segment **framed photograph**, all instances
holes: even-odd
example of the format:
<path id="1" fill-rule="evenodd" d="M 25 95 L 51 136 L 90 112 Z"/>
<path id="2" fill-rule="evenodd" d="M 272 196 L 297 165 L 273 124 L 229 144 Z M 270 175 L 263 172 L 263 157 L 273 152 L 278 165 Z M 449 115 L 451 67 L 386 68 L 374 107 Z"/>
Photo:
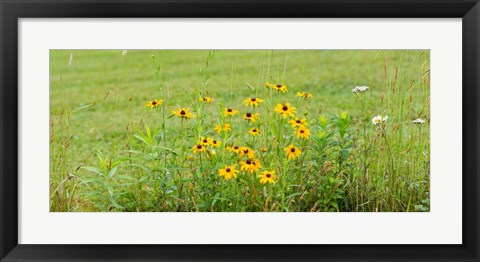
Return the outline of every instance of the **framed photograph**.
<path id="1" fill-rule="evenodd" d="M 480 7 L 477 0 L 459 1 L 262 1 L 250 2 L 224 1 L 1 1 L 1 155 L 0 261 L 218 260 L 411 261 L 479 261 L 478 98 Z"/>

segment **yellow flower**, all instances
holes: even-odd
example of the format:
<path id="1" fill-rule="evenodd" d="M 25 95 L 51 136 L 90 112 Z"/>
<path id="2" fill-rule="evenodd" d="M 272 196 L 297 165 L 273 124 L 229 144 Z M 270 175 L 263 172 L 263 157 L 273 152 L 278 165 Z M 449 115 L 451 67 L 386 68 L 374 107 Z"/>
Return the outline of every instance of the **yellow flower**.
<path id="1" fill-rule="evenodd" d="M 261 130 L 257 128 L 251 128 L 248 132 L 250 135 L 255 136 L 259 135 L 261 132 Z"/>
<path id="2" fill-rule="evenodd" d="M 258 103 L 263 103 L 264 101 L 263 99 L 257 98 L 248 98 L 243 101 L 243 103 L 247 106 L 251 106 L 256 107 L 260 104 Z"/>
<path id="3" fill-rule="evenodd" d="M 271 83 L 267 82 L 265 84 L 266 89 L 267 88 L 273 88 L 275 85 Z"/>
<path id="4" fill-rule="evenodd" d="M 303 126 L 307 126 L 308 125 L 307 120 L 306 118 L 301 119 L 297 117 L 293 120 L 290 120 L 288 123 L 292 125 L 293 128 L 298 128 Z"/>
<path id="5" fill-rule="evenodd" d="M 157 107 L 163 103 L 163 100 L 161 99 L 157 100 L 157 99 L 154 100 L 147 103 L 146 104 L 147 107 L 153 108 Z"/>
<path id="6" fill-rule="evenodd" d="M 274 171 L 263 171 L 259 176 L 258 174 L 258 178 L 260 178 L 260 183 L 263 184 L 267 183 L 275 184 L 277 180 L 277 178 Z"/>
<path id="7" fill-rule="evenodd" d="M 307 128 L 303 126 L 300 127 L 296 130 L 295 135 L 300 138 L 309 139 L 310 137 L 310 130 Z"/>
<path id="8" fill-rule="evenodd" d="M 190 112 L 189 113 L 189 108 L 180 108 L 172 112 L 173 114 L 181 118 L 189 119 L 193 117 L 195 117 L 195 115 Z"/>
<path id="9" fill-rule="evenodd" d="M 212 147 L 219 147 L 221 146 L 221 142 L 217 140 L 213 139 L 212 138 L 210 145 Z"/>
<path id="10" fill-rule="evenodd" d="M 246 113 L 243 117 L 243 119 L 249 121 L 256 122 L 256 121 L 258 118 L 259 117 L 258 114 L 254 114 L 247 112 L 249 113 Z"/>
<path id="11" fill-rule="evenodd" d="M 207 103 L 211 103 L 214 102 L 215 99 L 211 97 L 200 97 L 199 100 L 201 102 Z"/>
<path id="12" fill-rule="evenodd" d="M 229 151 L 237 154 L 241 154 L 240 153 L 242 150 L 242 148 L 238 146 L 230 146 L 232 147 L 228 148 Z"/>
<path id="13" fill-rule="evenodd" d="M 250 173 L 252 173 L 258 171 L 261 167 L 261 165 L 259 161 L 258 160 L 250 159 L 250 158 L 245 161 L 240 161 L 241 166 L 240 169 L 241 171 L 245 171 L 244 170 Z"/>
<path id="14" fill-rule="evenodd" d="M 254 156 L 254 150 L 250 149 L 252 148 L 247 147 L 243 146 L 245 147 L 240 147 L 240 151 L 239 153 L 240 157 L 244 157 L 242 156 L 247 155 L 248 158 L 253 158 Z"/>
<path id="15" fill-rule="evenodd" d="M 259 151 L 265 152 L 269 149 L 266 149 L 268 148 L 262 147 L 258 149 L 261 150 Z"/>
<path id="16" fill-rule="evenodd" d="M 280 84 L 276 84 L 278 85 L 272 85 L 271 87 L 279 92 L 286 93 L 288 90 L 287 86 Z"/>
<path id="17" fill-rule="evenodd" d="M 212 142 L 212 139 L 210 138 L 205 137 L 201 137 L 198 143 L 204 146 L 210 146 Z"/>
<path id="18" fill-rule="evenodd" d="M 231 165 L 233 166 L 225 166 L 225 168 L 223 169 L 219 169 L 219 176 L 223 177 L 227 180 L 229 180 L 232 178 L 237 178 L 237 174 L 239 171 L 235 169 L 236 165 Z"/>
<path id="19" fill-rule="evenodd" d="M 239 113 L 240 112 L 231 108 L 224 108 L 223 115 L 226 116 L 233 116 Z"/>
<path id="20" fill-rule="evenodd" d="M 196 152 L 206 152 L 206 147 L 200 144 L 198 144 L 194 146 L 193 149 L 193 153 L 196 154 L 198 153 Z"/>
<path id="21" fill-rule="evenodd" d="M 290 103 L 285 103 L 287 104 L 277 104 L 274 110 L 276 112 L 283 115 L 283 118 L 285 118 L 288 116 L 294 116 L 294 115 L 296 112 L 296 108 L 291 106 Z"/>
<path id="22" fill-rule="evenodd" d="M 233 130 L 231 129 L 231 125 L 227 123 L 226 122 L 223 126 L 223 128 L 219 125 L 215 125 L 214 130 L 218 132 L 220 134 L 222 131 L 225 132 Z"/>
<path id="23" fill-rule="evenodd" d="M 311 93 L 303 92 L 297 92 L 297 95 L 295 96 L 301 97 L 305 99 L 311 98 L 312 96 L 312 94 Z"/>
<path id="24" fill-rule="evenodd" d="M 284 149 L 286 152 L 287 158 L 289 159 L 293 159 L 301 155 L 301 150 L 296 147 L 292 145 L 291 145 Z"/>

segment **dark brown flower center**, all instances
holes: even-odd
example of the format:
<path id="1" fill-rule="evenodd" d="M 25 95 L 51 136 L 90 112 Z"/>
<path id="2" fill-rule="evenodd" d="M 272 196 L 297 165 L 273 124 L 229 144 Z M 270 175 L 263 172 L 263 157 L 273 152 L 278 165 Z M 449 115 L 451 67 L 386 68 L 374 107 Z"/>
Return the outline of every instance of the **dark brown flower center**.
<path id="1" fill-rule="evenodd" d="M 252 115 L 251 113 L 247 113 L 246 116 L 250 118 Z"/>
<path id="2" fill-rule="evenodd" d="M 157 103 L 158 102 L 154 101 L 153 100 L 152 105 L 156 105 Z"/>
<path id="3" fill-rule="evenodd" d="M 202 149 L 202 145 L 197 145 L 197 149 Z"/>
<path id="4" fill-rule="evenodd" d="M 301 120 L 296 120 L 297 125 L 298 124 L 301 124 Z"/>
<path id="5" fill-rule="evenodd" d="M 183 109 L 180 113 L 181 115 L 185 115 L 186 113 Z"/>
<path id="6" fill-rule="evenodd" d="M 218 142 L 215 140 L 213 140 L 212 143 L 215 144 Z"/>
<path id="7" fill-rule="evenodd" d="M 303 134 L 305 131 L 303 130 L 299 130 L 301 131 L 299 132 Z"/>
<path id="8" fill-rule="evenodd" d="M 245 148 L 244 153 L 248 153 L 249 151 L 250 150 L 246 149 Z"/>
<path id="9" fill-rule="evenodd" d="M 246 164 L 250 165 L 252 162 L 249 158 L 246 162 Z"/>
<path id="10" fill-rule="evenodd" d="M 228 112 L 232 112 L 233 110 L 229 108 L 230 109 L 227 109 Z"/>
<path id="11" fill-rule="evenodd" d="M 256 98 L 251 98 L 251 101 L 254 102 L 256 101 Z"/>
<path id="12" fill-rule="evenodd" d="M 288 109 L 288 108 L 285 104 L 282 108 L 283 111 L 287 111 Z"/>
<path id="13" fill-rule="evenodd" d="M 265 176 L 268 178 L 272 177 L 271 176 L 271 174 L 267 173 Z"/>
<path id="14" fill-rule="evenodd" d="M 226 170 L 227 173 L 231 172 L 231 170 L 232 169 L 228 168 Z"/>
<path id="15" fill-rule="evenodd" d="M 204 139 L 203 142 L 206 143 L 209 141 L 206 139 Z"/>
<path id="16" fill-rule="evenodd" d="M 295 153 L 295 148 L 292 147 L 290 151 L 293 153 L 294 151 Z"/>
<path id="17" fill-rule="evenodd" d="M 253 129 L 252 132 L 256 133 L 257 131 L 257 129 Z"/>
<path id="18" fill-rule="evenodd" d="M 240 148 L 238 146 L 234 146 L 234 149 L 238 150 Z"/>
<path id="19" fill-rule="evenodd" d="M 283 85 L 277 84 L 277 88 L 281 88 L 282 86 Z"/>

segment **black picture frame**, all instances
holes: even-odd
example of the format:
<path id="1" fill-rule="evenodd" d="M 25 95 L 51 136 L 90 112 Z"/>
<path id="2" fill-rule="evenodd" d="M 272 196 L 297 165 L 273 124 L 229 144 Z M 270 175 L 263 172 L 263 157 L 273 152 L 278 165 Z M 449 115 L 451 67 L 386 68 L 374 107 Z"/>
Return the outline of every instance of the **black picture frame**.
<path id="1" fill-rule="evenodd" d="M 301 0 L 243 0 L 142 0 L 102 1 L 84 0 L 63 1 L 55 0 L 0 0 L 1 31 L 0 98 L 0 210 L 1 214 L 0 229 L 0 261 L 141 261 L 214 260 L 218 261 L 237 260 L 250 260 L 295 261 L 299 260 L 332 261 L 479 261 L 479 178 L 479 86 L 479 75 L 480 5 L 477 0 Z M 414 18 L 462 18 L 463 50 L 463 84 L 462 88 L 463 108 L 463 139 L 462 210 L 463 244 L 459 245 L 22 245 L 18 244 L 18 153 L 18 86 L 18 18 L 54 18 L 58 17 L 71 18 L 88 18 L 175 17 L 272 18 L 276 17 L 291 18 L 323 17 Z"/>

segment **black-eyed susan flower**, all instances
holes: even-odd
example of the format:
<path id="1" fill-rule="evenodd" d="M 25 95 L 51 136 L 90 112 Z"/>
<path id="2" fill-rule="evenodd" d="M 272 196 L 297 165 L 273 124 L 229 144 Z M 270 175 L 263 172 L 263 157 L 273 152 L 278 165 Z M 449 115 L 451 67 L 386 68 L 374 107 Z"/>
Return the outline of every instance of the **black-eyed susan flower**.
<path id="1" fill-rule="evenodd" d="M 258 136 L 261 132 L 262 131 L 258 128 L 252 128 L 247 132 L 252 136 Z"/>
<path id="2" fill-rule="evenodd" d="M 239 153 L 240 157 L 242 157 L 246 155 L 249 158 L 253 158 L 255 153 L 253 149 L 249 148 L 250 147 L 242 146 L 244 147 L 240 147 L 240 151 Z"/>
<path id="3" fill-rule="evenodd" d="M 207 103 L 211 103 L 214 102 L 215 99 L 211 97 L 200 97 L 199 100 L 201 102 Z"/>
<path id="4" fill-rule="evenodd" d="M 273 88 L 275 85 L 271 83 L 267 82 L 265 84 L 266 89 L 267 88 Z"/>
<path id="5" fill-rule="evenodd" d="M 277 85 L 273 85 L 270 87 L 279 92 L 285 93 L 289 91 L 288 90 L 287 86 L 280 84 L 275 84 Z"/>
<path id="6" fill-rule="evenodd" d="M 295 158 L 300 156 L 301 154 L 301 150 L 298 148 L 292 145 L 291 145 L 284 149 L 286 151 L 287 159 L 295 159 Z"/>
<path id="7" fill-rule="evenodd" d="M 260 103 L 263 103 L 264 101 L 263 99 L 252 97 L 253 98 L 248 98 L 243 101 L 243 103 L 247 106 L 249 106 L 258 107 Z"/>
<path id="8" fill-rule="evenodd" d="M 221 146 L 221 141 L 215 140 L 217 139 L 212 139 L 210 143 L 210 146 L 213 147 L 217 147 L 217 148 Z"/>
<path id="9" fill-rule="evenodd" d="M 265 171 L 261 172 L 262 173 L 258 175 L 258 178 L 260 178 L 260 181 L 258 181 L 262 184 L 270 183 L 271 184 L 275 184 L 277 180 L 277 178 L 274 171 L 267 171 L 269 170 Z"/>
<path id="10" fill-rule="evenodd" d="M 171 112 L 173 113 L 173 114 L 181 118 L 188 119 L 189 119 L 196 116 L 190 112 L 189 113 L 189 108 L 180 108 Z"/>
<path id="11" fill-rule="evenodd" d="M 239 113 L 239 111 L 237 110 L 235 110 L 231 108 L 224 108 L 223 113 L 224 116 L 233 116 Z"/>
<path id="12" fill-rule="evenodd" d="M 284 116 L 282 117 L 285 118 L 288 116 L 294 116 L 295 113 L 296 115 L 296 108 L 290 105 L 290 103 L 287 103 L 283 104 L 277 104 L 274 110 L 276 112 Z"/>
<path id="13" fill-rule="evenodd" d="M 212 139 L 207 137 L 201 137 L 198 143 L 204 146 L 210 146 L 212 141 Z"/>
<path id="14" fill-rule="evenodd" d="M 231 165 L 233 166 L 225 166 L 225 168 L 221 169 L 219 169 L 219 176 L 223 177 L 227 180 L 229 180 L 233 178 L 237 178 L 237 173 L 239 173 L 239 171 L 235 169 L 236 165 Z"/>
<path id="15" fill-rule="evenodd" d="M 240 154 L 240 153 L 242 150 L 243 149 L 239 146 L 238 146 L 235 145 L 230 147 L 227 149 L 231 152 L 238 154 Z"/>
<path id="16" fill-rule="evenodd" d="M 258 114 L 253 114 L 249 112 L 247 113 L 243 116 L 243 119 L 249 121 L 256 122 L 256 121 L 258 118 L 259 117 Z"/>
<path id="17" fill-rule="evenodd" d="M 312 97 L 312 94 L 311 93 L 303 92 L 297 92 L 296 96 L 301 97 L 305 99 L 308 99 Z"/>
<path id="18" fill-rule="evenodd" d="M 296 118 L 289 121 L 288 123 L 292 125 L 293 128 L 298 128 L 303 126 L 307 126 L 308 124 L 307 119 L 305 118 L 301 119 L 297 117 Z"/>
<path id="19" fill-rule="evenodd" d="M 146 103 L 146 106 L 151 108 L 155 108 L 162 104 L 163 102 L 163 100 L 161 99 L 155 99 L 157 100 L 150 101 Z"/>
<path id="20" fill-rule="evenodd" d="M 231 127 L 231 125 L 227 123 L 226 122 L 223 126 L 223 127 L 220 125 L 215 125 L 214 130 L 218 132 L 220 134 L 223 130 L 223 132 L 227 132 L 232 130 Z"/>
<path id="21" fill-rule="evenodd" d="M 309 139 L 310 137 L 310 130 L 304 126 L 299 127 L 295 132 L 295 135 L 300 138 Z"/>
<path id="22" fill-rule="evenodd" d="M 202 153 L 200 152 L 204 152 L 205 154 L 206 150 L 206 146 L 203 146 L 202 144 L 199 144 L 195 145 L 192 149 L 194 154 L 197 154 L 197 152 Z"/>
<path id="23" fill-rule="evenodd" d="M 251 159 L 250 158 L 245 161 L 240 161 L 240 166 L 241 164 L 240 170 L 242 171 L 246 171 L 250 173 L 253 173 L 257 171 L 261 168 L 261 164 L 260 164 L 259 160 Z"/>

